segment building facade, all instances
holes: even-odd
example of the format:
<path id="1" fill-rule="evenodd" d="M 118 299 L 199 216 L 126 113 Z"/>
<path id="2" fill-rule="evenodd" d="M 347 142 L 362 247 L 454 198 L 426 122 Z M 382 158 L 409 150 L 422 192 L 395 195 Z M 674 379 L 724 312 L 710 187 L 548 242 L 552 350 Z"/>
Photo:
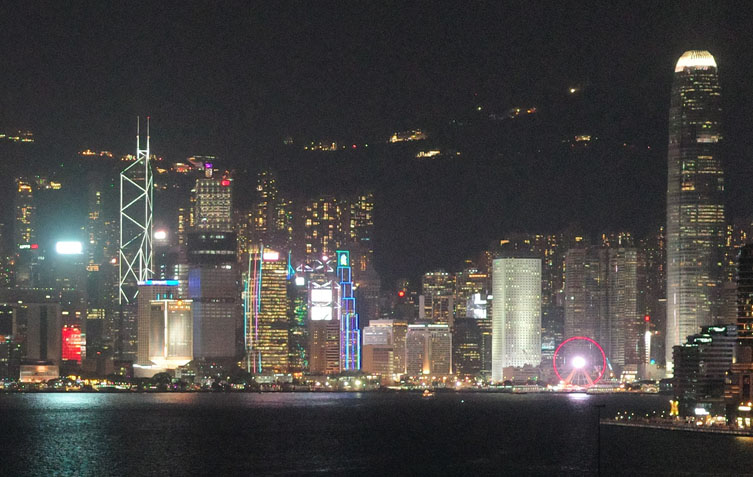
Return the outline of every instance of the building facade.
<path id="1" fill-rule="evenodd" d="M 715 59 L 708 51 L 691 50 L 684 53 L 676 64 L 672 88 L 669 125 L 667 207 L 667 304 L 666 341 L 667 365 L 670 372 L 673 346 L 681 344 L 687 336 L 696 334 L 700 327 L 713 324 L 720 312 L 719 308 L 722 273 L 725 230 L 725 213 L 723 200 L 724 182 L 720 153 L 722 136 L 721 125 L 721 92 Z"/>
<path id="2" fill-rule="evenodd" d="M 541 362 L 541 260 L 524 258 L 504 258 L 494 260 L 493 264 L 492 285 L 494 305 L 492 309 L 492 381 L 503 381 L 503 368 L 508 367 L 539 366 Z"/>

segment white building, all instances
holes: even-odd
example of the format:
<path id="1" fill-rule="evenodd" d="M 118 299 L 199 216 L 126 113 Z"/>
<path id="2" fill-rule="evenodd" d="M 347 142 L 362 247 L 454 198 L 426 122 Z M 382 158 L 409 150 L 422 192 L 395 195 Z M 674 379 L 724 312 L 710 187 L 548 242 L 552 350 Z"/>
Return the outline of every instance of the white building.
<path id="1" fill-rule="evenodd" d="M 539 366 L 541 361 L 541 259 L 502 258 L 494 260 L 492 282 L 494 305 L 492 309 L 492 381 L 503 381 L 503 371 L 505 367 Z"/>

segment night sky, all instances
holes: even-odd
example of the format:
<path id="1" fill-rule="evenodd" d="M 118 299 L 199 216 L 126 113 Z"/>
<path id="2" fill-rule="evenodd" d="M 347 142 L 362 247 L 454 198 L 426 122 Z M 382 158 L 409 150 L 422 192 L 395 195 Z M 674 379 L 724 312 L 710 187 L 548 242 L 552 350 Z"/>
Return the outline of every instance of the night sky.
<path id="1" fill-rule="evenodd" d="M 592 232 L 623 227 L 644 233 L 662 222 L 665 196 L 667 121 L 673 65 L 686 49 L 708 49 L 719 65 L 725 109 L 726 154 L 730 216 L 750 216 L 753 93 L 752 38 L 747 21 L 753 9 L 747 2 L 679 2 L 608 7 L 598 2 L 554 8 L 550 2 L 497 3 L 361 2 L 254 2 L 143 2 L 4 2 L 0 8 L 0 129 L 33 129 L 39 150 L 52 161 L 85 147 L 132 151 L 135 115 L 153 116 L 152 151 L 172 161 L 196 154 L 215 154 L 237 169 L 251 171 L 266 163 L 292 173 L 282 183 L 311 192 L 317 188 L 299 183 L 314 174 L 328 190 L 361 177 L 376 192 L 382 207 L 377 234 L 382 239 L 378 265 L 389 278 L 436 266 L 453 266 L 501 234 L 517 230 L 552 232 L 574 221 Z M 331 159 L 344 166 L 328 175 L 327 160 L 280 146 L 287 135 L 299 142 L 327 138 L 360 144 L 383 140 L 395 130 L 424 127 L 445 147 L 456 147 L 465 154 L 463 164 L 406 165 L 388 149 L 358 159 L 368 167 L 358 168 L 346 157 Z M 477 106 L 499 113 L 516 105 L 535 105 L 542 113 L 538 124 L 519 130 L 488 130 L 471 114 Z M 605 145 L 600 152 L 577 156 L 559 149 L 560 138 L 576 130 L 600 135 Z M 453 119 L 473 123 L 468 133 L 444 128 Z M 635 146 L 635 154 L 615 153 L 613 146 L 624 143 Z M 581 89 L 577 103 L 565 93 L 571 86 Z"/>

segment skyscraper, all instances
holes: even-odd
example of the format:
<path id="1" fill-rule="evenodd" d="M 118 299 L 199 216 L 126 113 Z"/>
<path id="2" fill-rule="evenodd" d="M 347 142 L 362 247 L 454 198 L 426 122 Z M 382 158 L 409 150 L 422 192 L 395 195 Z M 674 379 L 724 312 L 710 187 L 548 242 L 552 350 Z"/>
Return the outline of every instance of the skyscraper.
<path id="1" fill-rule="evenodd" d="M 188 235 L 187 244 L 189 269 L 188 276 L 188 294 L 193 303 L 193 314 L 194 318 L 193 333 L 194 358 L 230 358 L 238 355 L 236 339 L 240 321 L 240 291 L 236 257 L 237 251 L 237 240 L 232 228 L 232 197 L 233 181 L 227 177 L 215 178 L 211 176 L 212 172 L 208 169 L 205 177 L 197 180 L 194 191 L 194 218 L 193 231 Z"/>
<path id="2" fill-rule="evenodd" d="M 500 382 L 503 378 L 503 369 L 510 366 L 519 367 L 526 365 L 539 366 L 541 361 L 541 259 L 503 258 L 493 261 L 492 287 L 494 300 L 492 312 L 493 331 L 492 336 L 492 380 Z"/>
<path id="3" fill-rule="evenodd" d="M 246 345 L 247 359 L 252 371 L 256 373 L 279 373 L 288 371 L 289 349 L 289 320 L 287 314 L 287 262 L 285 257 L 277 251 L 270 249 L 262 249 L 251 256 L 252 267 L 248 293 L 249 299 L 246 317 Z"/>
<path id="4" fill-rule="evenodd" d="M 673 346 L 682 344 L 686 337 L 698 333 L 699 327 L 713 324 L 719 314 L 718 305 L 722 279 L 723 251 L 725 231 L 725 215 L 723 201 L 724 181 L 720 159 L 721 123 L 721 94 L 715 58 L 707 51 L 692 50 L 684 53 L 676 64 L 671 97 L 669 128 L 667 210 L 667 292 L 666 353 L 668 372 L 671 368 Z"/>
<path id="5" fill-rule="evenodd" d="M 737 268 L 737 322 L 738 342 L 742 347 L 753 348 L 753 244 L 748 244 L 740 249 Z"/>
<path id="6" fill-rule="evenodd" d="M 642 342 L 644 325 L 643 318 L 644 261 L 642 255 L 633 247 L 620 247 L 608 249 L 609 263 L 609 272 L 607 284 L 608 310 L 606 320 L 602 320 L 600 342 L 612 364 L 622 365 L 629 364 L 641 364 L 645 355 L 645 348 Z"/>
<path id="7" fill-rule="evenodd" d="M 452 373 L 452 337 L 447 324 L 424 324 L 409 324 L 405 340 L 406 358 L 406 374 L 410 376 L 431 375 L 446 375 Z"/>
<path id="8" fill-rule="evenodd" d="M 194 191 L 194 228 L 198 230 L 229 231 L 233 229 L 232 214 L 232 179 L 228 177 L 213 178 L 208 171 L 208 177 L 197 179 Z"/>
<path id="9" fill-rule="evenodd" d="M 608 260 L 606 249 L 592 247 L 573 248 L 567 252 L 565 260 L 565 270 L 564 293 L 565 297 L 564 314 L 564 337 L 583 336 L 599 340 L 601 323 L 607 313 L 606 289 Z"/>
<path id="10" fill-rule="evenodd" d="M 419 319 L 440 323 L 449 323 L 451 326 L 454 316 L 455 280 L 455 275 L 441 270 L 424 273 L 422 284 L 422 295 L 419 296 Z"/>

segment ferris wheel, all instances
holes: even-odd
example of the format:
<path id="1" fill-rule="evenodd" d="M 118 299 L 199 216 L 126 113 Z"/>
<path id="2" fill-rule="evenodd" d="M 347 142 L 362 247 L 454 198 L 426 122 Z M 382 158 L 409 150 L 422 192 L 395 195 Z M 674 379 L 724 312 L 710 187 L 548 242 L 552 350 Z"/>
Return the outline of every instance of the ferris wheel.
<path id="1" fill-rule="evenodd" d="M 569 386 L 590 387 L 599 382 L 603 376 L 607 367 L 607 360 L 603 349 L 596 341 L 591 338 L 583 336 L 576 336 L 563 341 L 556 349 L 553 360 L 554 370 L 561 383 Z"/>

